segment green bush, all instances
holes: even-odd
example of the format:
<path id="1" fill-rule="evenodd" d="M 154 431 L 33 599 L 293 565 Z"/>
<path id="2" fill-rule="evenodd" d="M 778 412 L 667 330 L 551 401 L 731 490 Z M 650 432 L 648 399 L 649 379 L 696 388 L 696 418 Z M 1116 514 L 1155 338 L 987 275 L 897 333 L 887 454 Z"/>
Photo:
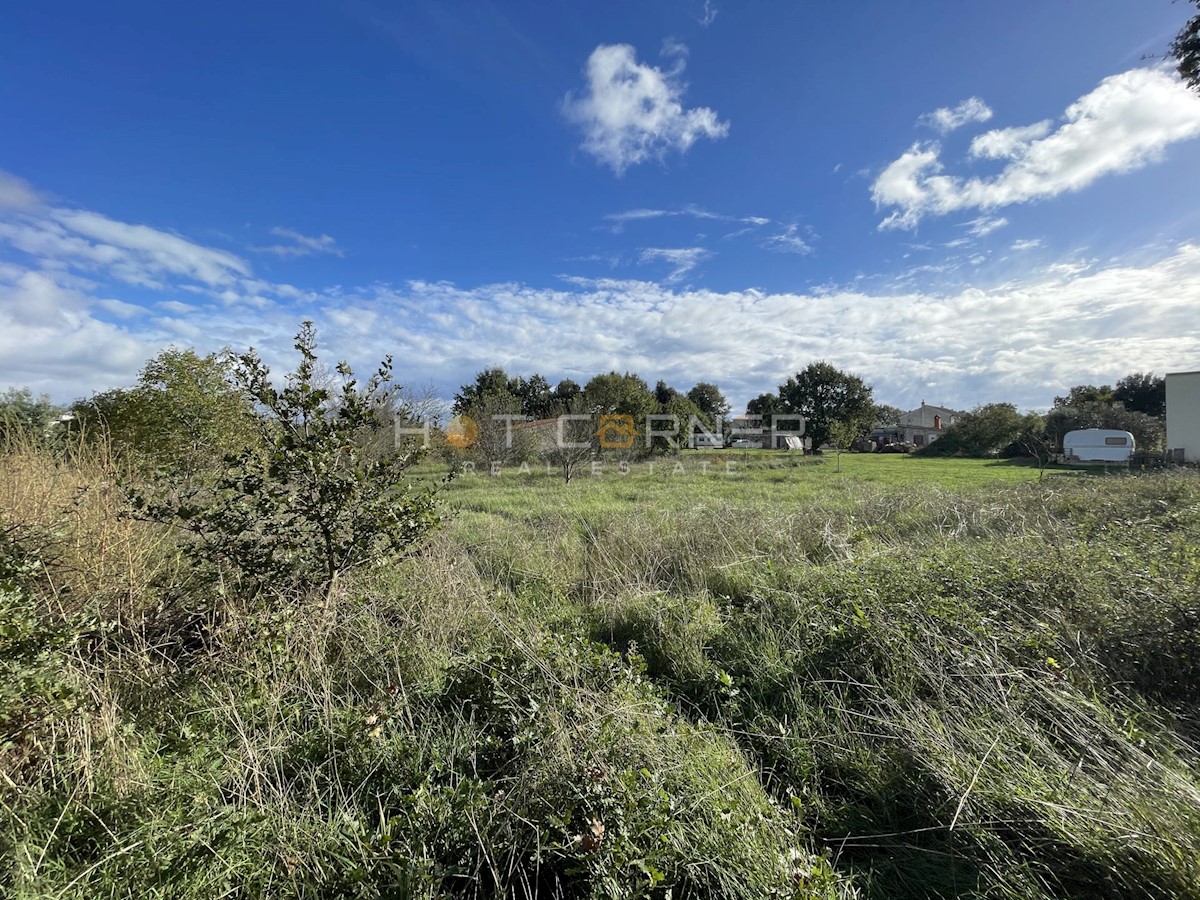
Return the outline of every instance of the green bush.
<path id="1" fill-rule="evenodd" d="M 247 403 L 252 405 L 262 444 L 227 459 L 224 470 L 211 485 L 163 481 L 149 491 L 135 490 L 132 499 L 138 516 L 179 526 L 195 538 L 187 550 L 202 563 L 229 563 L 241 585 L 256 590 L 265 587 L 327 591 L 342 572 L 400 556 L 439 522 L 433 489 L 406 484 L 405 473 L 420 454 L 395 450 L 381 454 L 368 450 L 366 439 L 381 426 L 380 411 L 390 411 L 391 361 L 387 359 L 362 387 L 344 362 L 336 367 L 342 382 L 338 393 L 317 385 L 316 332 L 307 321 L 295 341 L 301 360 L 283 388 L 273 386 L 268 368 L 253 349 L 237 358 L 231 377 Z"/>
<path id="2" fill-rule="evenodd" d="M 63 620 L 41 615 L 32 595 L 31 582 L 41 574 L 42 564 L 37 545 L 45 540 L 0 520 L 0 768 L 14 774 L 37 758 L 44 731 L 76 706 L 78 686 L 67 663 L 71 650 L 86 629 L 82 620 Z"/>

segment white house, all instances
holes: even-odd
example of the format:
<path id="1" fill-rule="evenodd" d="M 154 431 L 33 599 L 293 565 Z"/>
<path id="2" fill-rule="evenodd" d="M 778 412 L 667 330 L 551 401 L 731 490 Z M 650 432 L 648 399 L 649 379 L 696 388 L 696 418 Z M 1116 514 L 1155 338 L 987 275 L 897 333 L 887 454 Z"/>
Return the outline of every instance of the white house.
<path id="1" fill-rule="evenodd" d="M 1178 373 L 1167 373 L 1166 378 L 1166 444 L 1169 458 L 1189 462 L 1200 462 L 1200 371 Z"/>

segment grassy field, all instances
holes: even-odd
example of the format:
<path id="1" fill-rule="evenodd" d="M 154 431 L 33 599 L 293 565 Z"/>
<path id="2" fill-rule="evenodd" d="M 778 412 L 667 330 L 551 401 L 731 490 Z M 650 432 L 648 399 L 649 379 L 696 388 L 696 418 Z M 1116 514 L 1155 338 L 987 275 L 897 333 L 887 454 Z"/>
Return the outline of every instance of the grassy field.
<path id="1" fill-rule="evenodd" d="M 803 457 L 780 452 L 738 451 L 723 453 L 694 451 L 621 466 L 616 460 L 583 467 L 567 487 L 555 469 L 533 463 L 524 469 L 511 465 L 492 470 L 481 464 L 453 482 L 447 498 L 459 508 L 478 511 L 521 511 L 557 509 L 564 503 L 601 507 L 611 510 L 642 506 L 682 508 L 697 500 L 768 509 L 782 500 L 793 502 L 829 495 L 863 485 L 897 488 L 921 486 L 964 491 L 1034 481 L 1040 476 L 1037 467 L 1024 460 L 934 459 L 897 454 L 843 454 L 839 466 L 833 454 Z M 1077 477 L 1080 473 L 1066 469 L 1049 472 L 1048 477 Z"/>
<path id="2" fill-rule="evenodd" d="M 765 454 L 685 454 L 620 472 L 615 461 L 566 485 L 543 470 L 461 476 L 444 491 L 449 521 L 412 559 L 345 578 L 332 596 L 236 597 L 185 566 L 173 535 L 122 517 L 114 464 L 101 456 L 70 466 L 44 455 L 12 453 L 0 458 L 0 666 L 0 802 L 0 883 L 14 897 L 775 897 L 1200 898 L 1200 479 L 1191 474 L 1040 473 L 1021 463 L 849 455 L 808 460 Z"/>

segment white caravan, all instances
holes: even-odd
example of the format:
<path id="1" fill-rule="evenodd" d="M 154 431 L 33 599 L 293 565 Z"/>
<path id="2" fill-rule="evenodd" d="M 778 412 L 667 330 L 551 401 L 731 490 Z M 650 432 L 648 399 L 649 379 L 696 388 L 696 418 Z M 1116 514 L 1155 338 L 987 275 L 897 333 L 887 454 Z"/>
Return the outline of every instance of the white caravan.
<path id="1" fill-rule="evenodd" d="M 1129 432 L 1112 429 L 1091 428 L 1071 431 L 1065 435 L 1063 443 L 1063 461 L 1068 464 L 1076 463 L 1129 464 L 1135 449 L 1134 436 Z"/>

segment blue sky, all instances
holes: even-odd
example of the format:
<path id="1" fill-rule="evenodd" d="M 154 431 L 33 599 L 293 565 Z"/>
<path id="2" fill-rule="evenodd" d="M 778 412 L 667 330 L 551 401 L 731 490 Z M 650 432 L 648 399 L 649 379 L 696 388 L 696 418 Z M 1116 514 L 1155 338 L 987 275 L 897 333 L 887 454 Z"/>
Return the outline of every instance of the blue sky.
<path id="1" fill-rule="evenodd" d="M 165 345 L 257 347 L 282 366 L 299 321 L 314 318 L 329 354 L 366 367 L 391 352 L 401 380 L 446 396 L 486 365 L 579 380 L 614 367 L 686 387 L 715 380 L 738 405 L 818 357 L 863 375 L 887 403 L 968 406 L 999 399 L 1039 408 L 1074 383 L 1112 380 L 1131 371 L 1200 368 L 1200 164 L 1200 101 L 1158 60 L 1191 8 L 1162 0 L 984 4 L 886 2 L 737 4 L 715 0 L 586 4 L 310 1 L 288 5 L 120 3 L 21 4 L 7 11 L 0 35 L 0 384 L 28 385 L 63 400 L 132 381 L 144 360 Z"/>

